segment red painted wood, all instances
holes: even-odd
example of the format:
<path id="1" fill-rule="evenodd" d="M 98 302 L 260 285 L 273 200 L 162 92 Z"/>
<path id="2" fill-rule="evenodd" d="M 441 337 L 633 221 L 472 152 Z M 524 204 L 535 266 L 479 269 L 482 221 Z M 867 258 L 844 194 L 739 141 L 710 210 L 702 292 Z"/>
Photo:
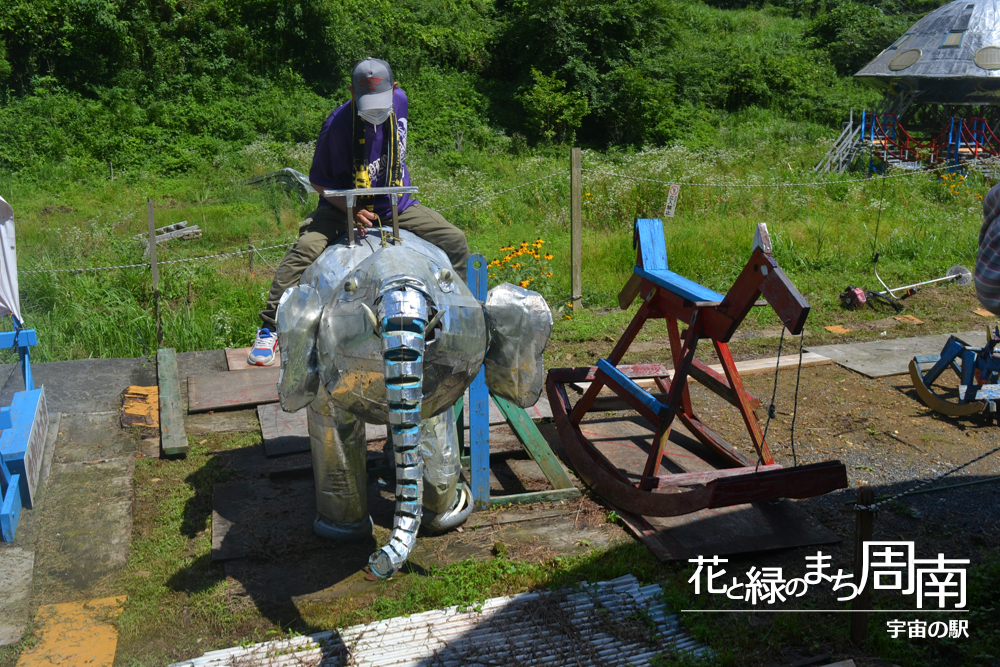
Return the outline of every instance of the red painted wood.
<path id="1" fill-rule="evenodd" d="M 768 446 L 764 439 L 760 424 L 747 399 L 740 375 L 726 343 L 715 342 L 715 348 L 727 378 L 739 403 L 739 411 L 759 457 L 766 465 L 774 462 Z"/>
<path id="2" fill-rule="evenodd" d="M 778 498 L 806 498 L 818 496 L 848 486 L 845 464 L 838 461 L 825 462 L 777 470 L 764 471 L 764 465 L 760 468 L 763 472 L 753 473 L 721 479 L 714 482 L 710 508 L 726 507 L 739 504 L 771 500 Z"/>
<path id="3" fill-rule="evenodd" d="M 666 415 L 662 416 L 654 446 L 648 457 L 640 482 L 640 488 L 652 488 L 651 482 L 659 468 L 663 453 L 663 448 L 667 440 L 673 419 L 677 412 L 683 395 L 687 388 L 687 375 L 697 347 L 701 323 L 699 316 L 701 311 L 696 310 L 689 325 L 684 346 L 680 353 L 679 357 L 675 357 L 675 362 L 679 359 L 672 380 L 670 389 L 668 393 L 668 411 Z"/>

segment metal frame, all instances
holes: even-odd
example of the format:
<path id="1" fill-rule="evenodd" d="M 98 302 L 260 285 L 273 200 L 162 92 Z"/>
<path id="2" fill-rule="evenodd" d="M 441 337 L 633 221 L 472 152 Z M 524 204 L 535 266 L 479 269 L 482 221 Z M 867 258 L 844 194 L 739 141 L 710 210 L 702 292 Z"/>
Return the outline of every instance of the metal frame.
<path id="1" fill-rule="evenodd" d="M 419 189 L 415 186 L 394 186 L 388 187 L 358 188 L 337 190 L 323 189 L 323 198 L 331 198 L 344 197 L 346 201 L 349 242 L 349 247 L 355 247 L 355 227 L 353 221 L 356 198 L 360 196 L 368 196 L 389 195 L 392 209 L 393 235 L 394 240 L 399 241 L 398 210 L 398 195 L 417 193 Z"/>

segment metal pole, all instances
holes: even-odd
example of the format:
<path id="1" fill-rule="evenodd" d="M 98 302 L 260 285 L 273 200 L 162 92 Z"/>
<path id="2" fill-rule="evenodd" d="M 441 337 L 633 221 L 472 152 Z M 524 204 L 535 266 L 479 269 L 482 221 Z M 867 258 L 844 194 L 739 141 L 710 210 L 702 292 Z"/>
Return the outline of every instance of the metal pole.
<path id="1" fill-rule="evenodd" d="M 574 146 L 571 150 L 571 247 L 571 299 L 572 307 L 576 310 L 582 306 L 582 215 L 581 206 L 582 158 L 581 149 Z"/>
<path id="2" fill-rule="evenodd" d="M 157 345 L 162 345 L 163 337 L 160 307 L 160 293 L 158 287 L 157 248 L 154 215 L 154 207 L 152 199 L 148 197 L 147 205 L 148 231 L 152 282 L 156 323 Z"/>
<path id="3" fill-rule="evenodd" d="M 348 247 L 353 248 L 355 245 L 354 209 L 355 199 L 355 195 L 346 195 L 346 209 L 348 228 L 349 242 Z"/>
<path id="4" fill-rule="evenodd" d="M 398 194 L 391 194 L 390 197 L 392 212 L 392 225 L 394 241 L 400 238 L 399 224 L 398 219 Z"/>
<path id="5" fill-rule="evenodd" d="M 867 509 L 856 509 L 856 539 L 854 559 L 854 575 L 855 581 L 859 581 L 862 576 L 864 549 L 864 543 L 872 541 L 874 511 Z M 851 613 L 850 630 L 850 639 L 856 645 L 862 644 L 867 636 L 868 612 L 871 608 L 870 599 L 870 582 L 865 587 L 853 601 L 852 608 L 856 613 Z M 869 486 L 863 486 L 858 489 L 858 508 L 870 506 L 875 502 L 875 493 L 873 488 Z"/>
<path id="6" fill-rule="evenodd" d="M 252 237 L 248 236 L 248 259 L 249 257 L 248 266 L 249 270 L 252 275 L 253 271 L 253 252 Z"/>
<path id="7" fill-rule="evenodd" d="M 110 181 L 114 181 L 113 162 L 109 160 Z"/>

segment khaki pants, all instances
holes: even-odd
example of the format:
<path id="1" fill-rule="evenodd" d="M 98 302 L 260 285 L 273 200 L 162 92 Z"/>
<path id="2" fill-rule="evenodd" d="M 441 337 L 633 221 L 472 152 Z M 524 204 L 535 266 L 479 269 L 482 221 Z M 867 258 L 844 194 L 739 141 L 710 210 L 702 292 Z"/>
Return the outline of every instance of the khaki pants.
<path id="1" fill-rule="evenodd" d="M 264 310 L 259 313 L 263 326 L 275 330 L 276 324 L 275 319 L 278 302 L 288 288 L 298 284 L 303 273 L 322 253 L 329 244 L 348 231 L 345 213 L 331 206 L 318 208 L 309 215 L 299 227 L 299 237 L 294 246 L 287 251 L 276 271 Z M 418 203 L 412 205 L 399 214 L 399 228 L 410 231 L 443 250 L 449 258 L 456 272 L 464 282 L 466 277 L 469 252 L 465 234 L 437 212 Z M 392 228 L 391 218 L 382 221 L 383 226 Z M 377 226 L 374 233 L 377 239 Z"/>

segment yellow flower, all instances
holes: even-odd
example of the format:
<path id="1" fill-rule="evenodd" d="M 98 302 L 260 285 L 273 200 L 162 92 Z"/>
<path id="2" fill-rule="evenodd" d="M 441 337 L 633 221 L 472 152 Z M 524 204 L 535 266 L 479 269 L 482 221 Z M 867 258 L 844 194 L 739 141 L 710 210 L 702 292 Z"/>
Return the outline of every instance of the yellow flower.
<path id="1" fill-rule="evenodd" d="M 564 320 L 570 320 L 572 319 L 570 315 L 564 315 Z"/>
<path id="2" fill-rule="evenodd" d="M 519 283 L 522 288 L 527 288 L 530 283 L 532 281 L 528 280 L 524 280 Z"/>
<path id="3" fill-rule="evenodd" d="M 554 274 L 551 272 L 545 273 L 546 277 L 550 277 Z"/>
<path id="4" fill-rule="evenodd" d="M 551 254 L 545 254 L 544 257 L 544 259 L 549 260 L 553 259 L 554 256 Z"/>

